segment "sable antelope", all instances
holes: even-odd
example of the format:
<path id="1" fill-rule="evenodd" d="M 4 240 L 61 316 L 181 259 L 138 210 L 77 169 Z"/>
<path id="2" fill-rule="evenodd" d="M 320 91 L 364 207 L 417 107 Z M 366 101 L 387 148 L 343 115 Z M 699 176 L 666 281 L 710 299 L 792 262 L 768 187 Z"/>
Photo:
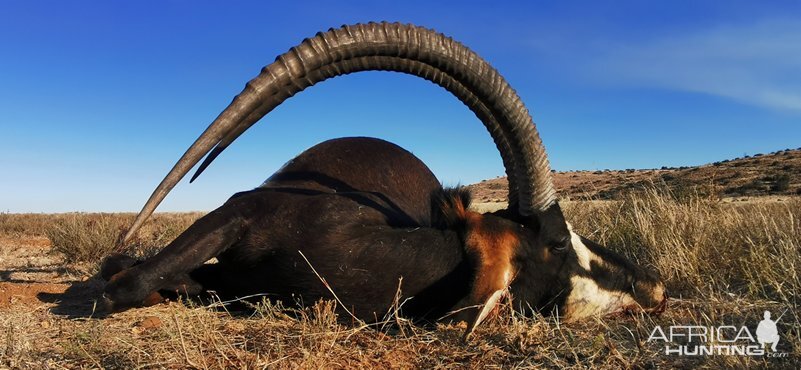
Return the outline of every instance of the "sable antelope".
<path id="1" fill-rule="evenodd" d="M 395 301 L 399 279 L 403 314 L 413 318 L 435 320 L 454 310 L 469 320 L 467 335 L 489 314 L 503 296 L 508 294 L 515 308 L 523 312 L 557 313 L 567 320 L 631 309 L 660 313 L 666 306 L 665 288 L 657 276 L 571 231 L 558 204 L 546 153 L 528 111 L 515 92 L 494 68 L 468 48 L 442 34 L 412 25 L 373 23 L 335 28 L 303 41 L 262 70 L 191 146 L 154 191 L 123 240 L 128 240 L 180 179 L 208 153 L 193 179 L 225 148 L 263 116 L 297 92 L 327 78 L 371 69 L 410 73 L 436 83 L 454 94 L 482 120 L 499 150 L 509 181 L 509 208 L 485 215 L 469 210 L 469 195 L 462 189 L 444 190 L 429 169 L 415 156 L 394 144 L 371 138 L 343 138 L 320 143 L 296 157 L 256 189 L 234 195 L 224 205 L 201 218 L 155 256 L 140 263 L 121 255 L 107 260 L 102 273 L 108 280 L 102 302 L 109 312 L 156 303 L 168 292 L 178 290 L 192 296 L 211 289 L 226 297 L 268 292 L 274 298 L 312 302 L 337 296 L 346 310 L 366 322 L 380 318 Z M 203 264 L 215 256 L 219 263 Z"/>

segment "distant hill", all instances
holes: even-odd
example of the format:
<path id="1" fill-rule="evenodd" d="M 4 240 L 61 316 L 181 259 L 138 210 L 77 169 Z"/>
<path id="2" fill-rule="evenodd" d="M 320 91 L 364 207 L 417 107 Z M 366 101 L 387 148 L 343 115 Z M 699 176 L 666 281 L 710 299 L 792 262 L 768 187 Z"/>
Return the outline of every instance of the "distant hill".
<path id="1" fill-rule="evenodd" d="M 801 195 L 801 148 L 782 150 L 767 154 L 758 154 L 691 167 L 663 167 L 659 169 L 640 169 L 555 172 L 554 182 L 562 198 L 615 199 L 628 190 L 639 188 L 647 184 L 663 184 L 675 191 L 697 190 L 707 193 L 713 193 L 723 197 L 781 195 Z M 499 202 L 507 200 L 507 181 L 505 176 L 494 179 L 485 180 L 469 186 L 477 202 Z"/>

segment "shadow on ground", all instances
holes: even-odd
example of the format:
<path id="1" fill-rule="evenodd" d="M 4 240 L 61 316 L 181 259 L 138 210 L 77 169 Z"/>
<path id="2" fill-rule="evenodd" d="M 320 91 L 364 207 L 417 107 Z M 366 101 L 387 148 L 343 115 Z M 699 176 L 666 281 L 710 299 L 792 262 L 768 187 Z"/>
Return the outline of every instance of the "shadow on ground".
<path id="1" fill-rule="evenodd" d="M 79 318 L 100 317 L 104 316 L 96 312 L 96 300 L 102 293 L 105 282 L 96 275 L 89 279 L 75 282 L 62 293 L 50 293 L 42 292 L 37 294 L 37 298 L 43 302 L 55 304 L 50 310 L 51 313 L 69 318 Z"/>
<path id="2" fill-rule="evenodd" d="M 6 270 L 0 270 L 0 281 L 14 283 L 20 283 L 20 284 L 36 282 L 51 283 L 47 281 L 36 281 L 42 279 L 25 279 L 15 278 L 14 275 L 19 273 L 26 274 L 53 274 L 64 275 L 70 271 L 68 268 L 60 266 L 46 266 L 44 267 L 29 267 Z"/>

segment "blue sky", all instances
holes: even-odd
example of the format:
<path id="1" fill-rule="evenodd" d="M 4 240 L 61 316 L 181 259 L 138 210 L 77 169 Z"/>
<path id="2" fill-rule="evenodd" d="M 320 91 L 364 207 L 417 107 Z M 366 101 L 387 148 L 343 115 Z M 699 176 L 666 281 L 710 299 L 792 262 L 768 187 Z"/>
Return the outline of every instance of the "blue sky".
<path id="1" fill-rule="evenodd" d="M 518 92 L 532 112 L 556 170 L 645 168 L 701 164 L 727 158 L 801 146 L 801 3 L 776 1 L 579 1 L 504 3 L 489 7 L 487 2 L 459 2 L 458 6 L 436 1 L 350 2 L 336 9 L 332 2 L 284 2 L 122 1 L 1 1 L 0 14 L 0 212 L 137 211 L 158 182 L 188 146 L 261 68 L 305 37 L 338 25 L 377 20 L 410 22 L 435 29 L 462 41 L 494 65 Z M 473 114 L 445 91 L 419 78 L 392 73 L 372 72 L 336 78 L 310 88 L 286 102 L 240 138 L 193 184 L 183 181 L 162 204 L 161 211 L 214 209 L 233 193 L 255 187 L 291 157 L 321 141 L 335 137 L 361 135 L 380 137 L 397 143 L 421 157 L 445 184 L 466 184 L 504 174 L 501 162 L 488 135 Z"/>

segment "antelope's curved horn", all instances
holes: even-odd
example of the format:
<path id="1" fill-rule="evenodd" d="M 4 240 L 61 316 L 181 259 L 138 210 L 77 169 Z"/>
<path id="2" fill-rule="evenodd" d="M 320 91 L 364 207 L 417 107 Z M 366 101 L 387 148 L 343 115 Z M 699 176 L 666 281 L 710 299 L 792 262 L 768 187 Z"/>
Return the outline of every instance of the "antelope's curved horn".
<path id="1" fill-rule="evenodd" d="M 404 60 L 390 57 L 376 56 L 349 59 L 330 64 L 312 72 L 314 80 L 322 81 L 331 77 L 369 70 L 379 70 L 405 73 L 418 76 L 434 83 L 450 92 L 469 108 L 487 128 L 501 156 L 508 181 L 509 209 L 517 209 L 518 205 L 517 195 L 518 189 L 517 180 L 515 172 L 516 165 L 510 148 L 507 139 L 508 134 L 489 110 L 475 95 L 456 80 L 438 69 L 426 64 L 412 60 Z M 233 142 L 249 128 L 264 116 L 259 109 L 252 113 L 225 136 L 206 157 L 191 178 L 190 182 L 194 181 L 211 163 L 220 154 Z"/>
<path id="2" fill-rule="evenodd" d="M 318 82 L 321 75 L 312 72 L 338 62 L 364 57 L 379 56 L 394 59 L 398 65 L 410 60 L 436 68 L 457 81 L 473 94 L 497 120 L 497 124 L 509 135 L 505 137 L 516 168 L 511 170 L 517 179 L 526 179 L 519 186 L 517 193 L 519 213 L 524 216 L 544 211 L 556 203 L 556 195 L 552 182 L 549 163 L 543 146 L 530 115 L 517 94 L 497 71 L 471 50 L 450 38 L 431 30 L 415 26 L 395 23 L 369 23 L 343 27 L 318 34 L 276 58 L 275 62 L 263 68 L 259 75 L 247 83 L 245 88 L 188 149 L 154 191 L 121 242 L 125 243 L 139 228 L 177 182 L 217 144 L 247 120 L 258 119 L 298 92 Z M 383 69 L 376 65 L 373 69 Z"/>

